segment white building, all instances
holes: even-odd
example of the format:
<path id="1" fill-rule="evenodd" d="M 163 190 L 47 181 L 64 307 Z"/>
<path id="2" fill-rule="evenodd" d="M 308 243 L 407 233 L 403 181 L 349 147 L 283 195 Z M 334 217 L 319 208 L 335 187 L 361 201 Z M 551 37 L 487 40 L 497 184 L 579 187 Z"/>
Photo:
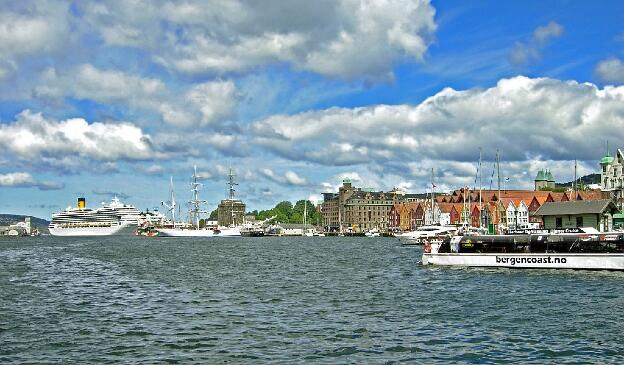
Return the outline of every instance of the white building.
<path id="1" fill-rule="evenodd" d="M 616 156 L 611 156 L 609 152 L 600 160 L 601 170 L 601 190 L 611 192 L 612 196 L 615 200 L 617 208 L 623 211 L 624 205 L 624 154 L 621 149 L 617 149 Z"/>
<path id="2" fill-rule="evenodd" d="M 527 204 L 522 200 L 516 201 L 509 199 L 507 203 L 506 210 L 506 221 L 507 227 L 513 228 L 517 227 L 519 228 L 523 227 L 527 227 L 529 222 L 529 212 Z"/>
<path id="3" fill-rule="evenodd" d="M 442 225 L 446 224 L 450 224 L 450 214 L 448 214 L 448 217 L 443 217 L 444 214 L 441 212 L 440 208 L 437 203 L 434 203 L 434 209 L 432 215 L 431 203 L 427 201 L 424 213 L 424 225 L 442 224 Z M 442 222 L 443 219 L 446 219 L 447 223 Z"/>

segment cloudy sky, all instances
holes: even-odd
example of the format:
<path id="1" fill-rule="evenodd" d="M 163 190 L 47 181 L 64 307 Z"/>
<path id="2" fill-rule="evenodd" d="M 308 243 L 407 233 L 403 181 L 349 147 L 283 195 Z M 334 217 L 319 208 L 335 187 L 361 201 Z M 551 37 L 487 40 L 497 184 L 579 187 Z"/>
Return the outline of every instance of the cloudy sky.
<path id="1" fill-rule="evenodd" d="M 127 0 L 81 1 L 28 0 L 0 2 L 0 212 L 48 217 L 52 211 L 74 204 L 77 196 L 85 196 L 89 206 L 117 195 L 143 209 L 155 207 L 168 195 L 169 176 L 173 176 L 178 196 L 185 197 L 194 164 L 205 179 L 204 196 L 213 207 L 226 193 L 225 176 L 231 166 L 238 175 L 240 195 L 252 210 L 270 207 L 280 200 L 319 199 L 322 192 L 334 190 L 344 177 L 351 177 L 357 186 L 387 190 L 397 186 L 412 192 L 424 192 L 433 166 L 438 186 L 445 189 L 474 184 L 479 148 L 484 152 L 483 182 L 489 187 L 496 150 L 501 151 L 501 169 L 510 187 L 529 188 L 539 168 L 550 168 L 559 182 L 572 179 L 574 160 L 578 158 L 580 174 L 597 172 L 597 160 L 605 153 L 607 140 L 612 147 L 624 147 L 624 2 L 501 1 L 337 0 L 213 1 Z"/>

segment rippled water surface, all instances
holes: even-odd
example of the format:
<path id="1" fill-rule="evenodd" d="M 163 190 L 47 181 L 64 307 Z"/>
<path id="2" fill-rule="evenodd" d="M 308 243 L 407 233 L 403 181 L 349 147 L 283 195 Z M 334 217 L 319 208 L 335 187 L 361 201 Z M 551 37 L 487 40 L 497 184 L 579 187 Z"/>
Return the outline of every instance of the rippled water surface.
<path id="1" fill-rule="evenodd" d="M 197 240 L 135 237 L 73 238 L 44 237 L 0 240 L 0 363 L 87 362 L 124 363 L 427 363 L 624 363 L 624 350 L 621 333 L 624 322 L 624 274 L 606 272 L 458 269 L 422 267 L 419 263 L 422 249 L 401 247 L 396 240 L 387 238 L 258 238 Z"/>

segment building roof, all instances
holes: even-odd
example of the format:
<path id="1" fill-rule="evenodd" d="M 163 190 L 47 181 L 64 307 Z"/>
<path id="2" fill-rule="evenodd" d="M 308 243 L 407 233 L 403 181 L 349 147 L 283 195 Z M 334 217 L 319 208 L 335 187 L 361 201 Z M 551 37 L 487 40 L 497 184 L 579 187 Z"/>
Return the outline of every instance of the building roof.
<path id="1" fill-rule="evenodd" d="M 540 169 L 537 174 L 535 181 L 547 181 L 547 179 L 545 177 L 544 171 Z"/>
<path id="2" fill-rule="evenodd" d="M 541 216 L 564 215 L 591 214 L 603 213 L 606 209 L 617 210 L 612 201 L 608 199 L 603 200 L 581 201 L 547 202 L 535 211 L 534 215 Z"/>
<path id="3" fill-rule="evenodd" d="M 600 165 L 607 165 L 611 164 L 614 160 L 614 157 L 610 155 L 610 154 L 607 150 L 607 154 L 600 160 Z"/>

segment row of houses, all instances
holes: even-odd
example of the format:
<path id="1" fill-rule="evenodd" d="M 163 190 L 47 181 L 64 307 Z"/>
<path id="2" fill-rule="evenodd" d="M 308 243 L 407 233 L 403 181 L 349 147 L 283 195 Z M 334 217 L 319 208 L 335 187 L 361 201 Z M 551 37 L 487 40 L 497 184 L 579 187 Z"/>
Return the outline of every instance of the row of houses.
<path id="1" fill-rule="evenodd" d="M 563 192 L 539 191 L 511 190 L 506 191 L 488 190 L 477 191 L 466 189 L 459 189 L 450 194 L 437 196 L 433 202 L 427 200 L 414 202 L 394 204 L 389 212 L 388 223 L 388 229 L 394 231 L 405 231 L 412 230 L 419 226 L 433 223 L 487 227 L 492 231 L 496 230 L 498 225 L 510 228 L 527 228 L 533 226 L 544 226 L 544 214 L 551 214 L 545 211 L 539 212 L 540 208 L 550 203 L 593 201 L 609 200 L 608 194 L 599 191 L 581 192 Z M 576 204 L 570 204 L 567 211 Z M 555 224 L 562 223 L 555 220 Z"/>

